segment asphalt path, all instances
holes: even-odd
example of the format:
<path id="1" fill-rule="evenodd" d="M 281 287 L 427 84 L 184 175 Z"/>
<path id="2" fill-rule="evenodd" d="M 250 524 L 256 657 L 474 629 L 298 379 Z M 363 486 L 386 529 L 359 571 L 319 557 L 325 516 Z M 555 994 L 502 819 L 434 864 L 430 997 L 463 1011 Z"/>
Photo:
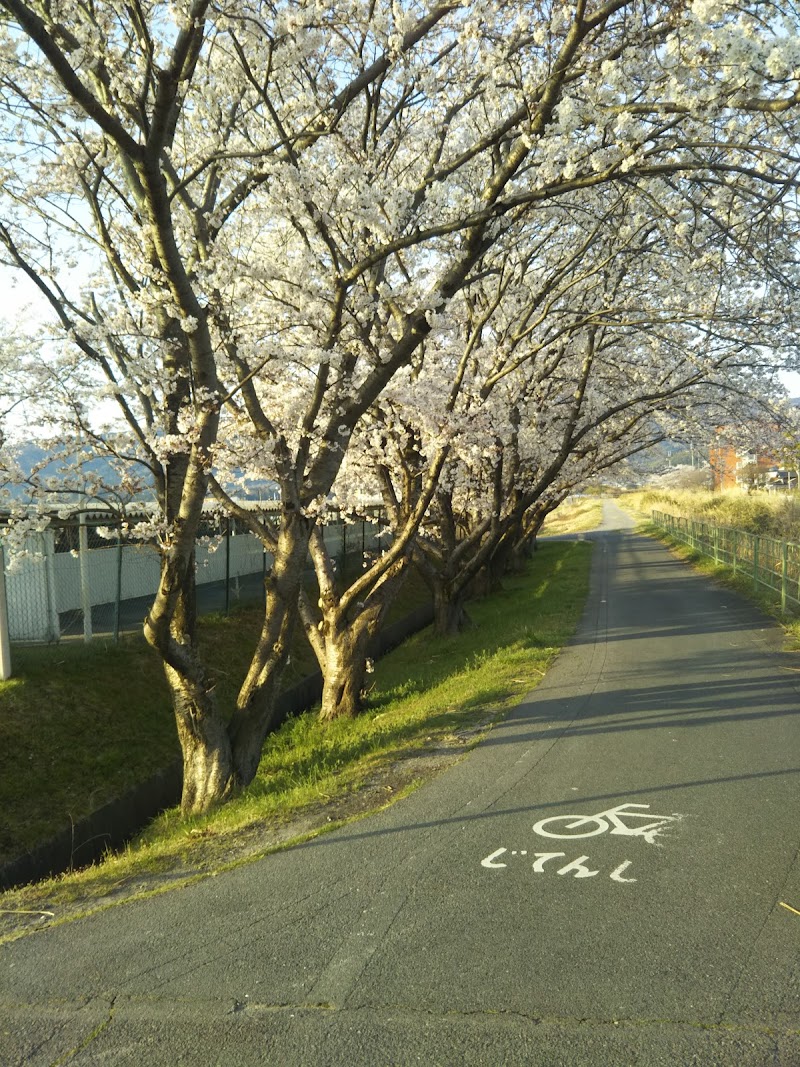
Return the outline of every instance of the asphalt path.
<path id="1" fill-rule="evenodd" d="M 307 843 L 189 887 L 37 933 L 0 948 L 0 1061 L 1 1065 L 295 1065 L 468 1064 L 597 1067 L 673 1065 L 800 1067 L 800 917 L 784 905 L 800 910 L 800 731 L 798 658 L 781 654 L 779 630 L 746 603 L 697 576 L 656 543 L 634 535 L 623 513 L 609 503 L 595 544 L 592 588 L 581 628 L 536 690 L 464 760 L 384 812 Z"/>

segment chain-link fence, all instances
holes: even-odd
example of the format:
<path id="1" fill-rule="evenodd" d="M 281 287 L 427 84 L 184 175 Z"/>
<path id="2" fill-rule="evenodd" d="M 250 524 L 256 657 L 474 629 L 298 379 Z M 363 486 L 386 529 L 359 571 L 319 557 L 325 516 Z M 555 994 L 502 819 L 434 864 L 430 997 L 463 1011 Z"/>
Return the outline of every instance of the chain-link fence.
<path id="1" fill-rule="evenodd" d="M 157 547 L 128 538 L 121 529 L 108 528 L 108 520 L 85 515 L 74 521 L 61 522 L 28 539 L 25 554 L 5 567 L 5 581 L 9 638 L 16 643 L 54 642 L 66 638 L 90 640 L 96 636 L 118 638 L 122 633 L 140 630 L 159 583 L 160 563 Z M 199 613 L 230 610 L 234 604 L 258 601 L 264 594 L 264 580 L 272 559 L 258 538 L 228 517 L 210 517 L 202 528 L 196 551 L 197 599 Z M 369 520 L 329 522 L 324 531 L 326 544 L 338 567 L 381 550 L 382 514 L 377 507 Z"/>
<path id="2" fill-rule="evenodd" d="M 728 527 L 719 526 L 699 520 L 652 511 L 652 521 L 676 539 L 715 561 L 749 577 L 755 590 L 767 590 L 779 600 L 784 611 L 791 605 L 796 609 L 800 607 L 800 545 Z"/>

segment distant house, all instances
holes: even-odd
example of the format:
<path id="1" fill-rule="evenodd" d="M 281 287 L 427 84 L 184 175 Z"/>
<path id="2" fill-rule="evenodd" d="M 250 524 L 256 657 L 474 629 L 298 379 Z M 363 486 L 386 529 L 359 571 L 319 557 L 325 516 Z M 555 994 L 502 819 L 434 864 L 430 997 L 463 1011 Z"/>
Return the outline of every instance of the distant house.
<path id="1" fill-rule="evenodd" d="M 752 421 L 747 420 L 742 425 L 749 425 L 751 433 L 758 433 L 758 427 L 763 427 L 762 436 L 763 446 L 752 450 L 739 449 L 730 442 L 739 436 L 734 425 L 717 427 L 715 442 L 709 446 L 709 459 L 714 490 L 737 488 L 758 488 L 770 490 L 797 489 L 800 471 L 786 468 L 777 460 L 773 450 L 782 448 L 775 443 L 783 436 L 778 423 L 768 424 L 755 413 Z M 800 410 L 800 397 L 787 400 L 788 407 Z M 765 443 L 772 438 L 770 445 Z"/>
<path id="2" fill-rule="evenodd" d="M 737 451 L 734 446 L 719 441 L 710 447 L 709 460 L 712 473 L 712 486 L 715 491 L 736 488 L 758 488 L 770 491 L 777 491 L 797 488 L 797 472 L 781 467 L 770 454 L 759 452 Z"/>
<path id="3" fill-rule="evenodd" d="M 768 469 L 774 466 L 775 462 L 772 457 L 754 452 L 739 451 L 736 447 L 719 438 L 709 449 L 709 462 L 712 472 L 712 483 L 714 491 L 742 487 L 750 487 L 758 483 L 760 477 L 765 476 Z"/>

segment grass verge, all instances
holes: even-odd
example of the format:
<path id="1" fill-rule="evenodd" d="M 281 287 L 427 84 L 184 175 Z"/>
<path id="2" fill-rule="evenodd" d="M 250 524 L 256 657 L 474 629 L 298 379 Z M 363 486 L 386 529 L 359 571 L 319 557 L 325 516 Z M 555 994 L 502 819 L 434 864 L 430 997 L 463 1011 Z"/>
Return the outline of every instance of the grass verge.
<path id="1" fill-rule="evenodd" d="M 89 645 L 70 641 L 54 646 L 14 647 L 14 678 L 0 684 L 0 860 L 9 860 L 61 832 L 181 756 L 170 701 L 160 662 L 143 638 L 130 635 L 117 644 L 98 640 Z M 199 638 L 221 709 L 233 707 L 238 688 L 259 635 L 263 614 L 260 604 L 237 607 L 228 614 L 208 614 L 199 620 Z M 288 687 L 317 668 L 315 658 L 299 627 L 284 683 Z M 393 607 L 392 619 L 401 617 L 428 599 L 428 590 L 419 579 L 408 581 Z"/>
<path id="2" fill-rule="evenodd" d="M 0 826 L 0 861 L 9 859 L 60 832 L 178 757 L 180 753 L 165 680 L 154 655 L 142 639 L 128 638 L 116 645 L 102 642 L 13 649 L 15 677 L 0 684 L 0 806 L 4 814 Z"/>
<path id="3" fill-rule="evenodd" d="M 543 543 L 525 574 L 508 578 L 502 591 L 469 606 L 473 625 L 458 637 L 435 639 L 428 630 L 412 638 L 378 664 L 366 711 L 356 719 L 324 726 L 312 712 L 292 720 L 267 740 L 257 778 L 240 797 L 209 815 L 186 823 L 176 811 L 166 812 L 121 854 L 108 857 L 104 864 L 0 895 L 0 935 L 16 936 L 27 924 L 19 912 L 49 912 L 56 920 L 129 897 L 180 884 L 256 856 L 385 805 L 460 754 L 484 732 L 499 715 L 540 680 L 547 666 L 577 626 L 587 592 L 591 546 L 584 542 Z"/>

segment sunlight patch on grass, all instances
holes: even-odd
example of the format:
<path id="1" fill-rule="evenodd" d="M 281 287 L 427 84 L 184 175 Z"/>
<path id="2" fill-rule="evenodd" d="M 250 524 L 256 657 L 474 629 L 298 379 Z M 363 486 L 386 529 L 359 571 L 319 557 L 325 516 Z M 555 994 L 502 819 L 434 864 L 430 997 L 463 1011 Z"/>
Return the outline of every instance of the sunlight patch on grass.
<path id="1" fill-rule="evenodd" d="M 543 524 L 541 532 L 542 536 L 582 532 L 597 529 L 602 519 L 602 500 L 597 498 L 578 497 L 568 499 L 549 515 Z"/>

